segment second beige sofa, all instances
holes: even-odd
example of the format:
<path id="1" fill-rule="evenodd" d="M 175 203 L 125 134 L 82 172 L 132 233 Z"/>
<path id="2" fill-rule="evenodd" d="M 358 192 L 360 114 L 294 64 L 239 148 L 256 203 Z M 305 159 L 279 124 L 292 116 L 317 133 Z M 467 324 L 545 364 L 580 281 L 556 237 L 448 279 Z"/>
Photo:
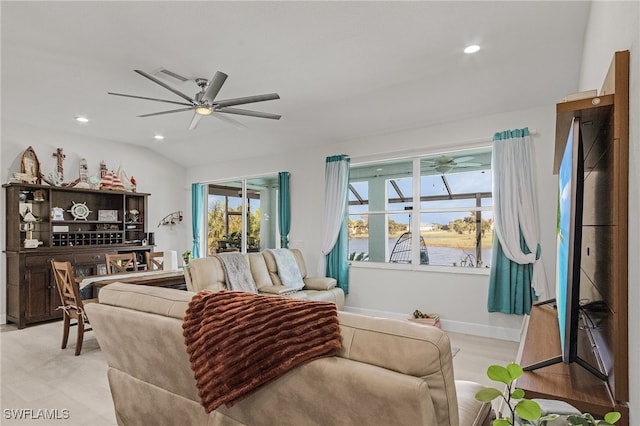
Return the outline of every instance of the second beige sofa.
<path id="1" fill-rule="evenodd" d="M 271 294 L 303 299 L 334 302 L 339 310 L 344 310 L 345 296 L 343 290 L 337 287 L 335 279 L 326 277 L 309 277 L 302 252 L 298 249 L 290 249 L 296 260 L 305 285 L 301 291 L 295 291 L 288 287 L 283 286 L 278 274 L 277 264 L 272 253 L 268 251 L 256 253 L 247 253 L 246 255 L 257 290 L 261 294 Z M 186 285 L 189 291 L 196 292 L 206 289 L 216 291 L 228 289 L 224 268 L 219 258 L 215 256 L 193 259 L 185 270 Z"/>
<path id="2" fill-rule="evenodd" d="M 484 386 L 473 382 L 455 380 L 450 342 L 446 334 L 438 328 L 421 326 L 407 321 L 368 317 L 339 311 L 341 349 L 337 355 L 314 360 L 291 371 L 276 380 L 265 385 L 232 407 L 221 406 L 208 414 L 202 406 L 183 336 L 183 320 L 188 304 L 195 293 L 156 287 L 114 283 L 101 290 L 98 303 L 87 304 L 86 310 L 108 366 L 108 377 L 118 426 L 175 425 L 204 426 L 334 426 L 396 425 L 419 426 L 478 426 L 487 424 L 491 405 L 475 400 L 474 394 Z"/>

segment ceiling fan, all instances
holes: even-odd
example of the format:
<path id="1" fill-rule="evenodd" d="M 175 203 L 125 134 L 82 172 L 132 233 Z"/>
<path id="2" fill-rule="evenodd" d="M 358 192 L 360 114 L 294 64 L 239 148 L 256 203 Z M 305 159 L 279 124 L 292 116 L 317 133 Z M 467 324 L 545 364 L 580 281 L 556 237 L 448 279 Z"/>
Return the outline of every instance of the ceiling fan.
<path id="1" fill-rule="evenodd" d="M 456 168 L 477 167 L 481 166 L 481 163 L 472 163 L 468 161 L 475 159 L 473 156 L 468 156 L 457 158 L 446 156 L 441 156 L 431 161 L 427 162 L 429 169 L 435 170 L 442 174 L 447 173 L 451 171 Z"/>
<path id="2" fill-rule="evenodd" d="M 110 92 L 107 94 L 118 96 L 175 104 L 185 106 L 182 108 L 141 115 L 137 117 L 148 117 L 178 112 L 193 111 L 194 115 L 189 126 L 190 130 L 195 129 L 203 116 L 211 115 L 238 125 L 238 122 L 220 114 L 232 114 L 279 120 L 281 115 L 236 108 L 233 106 L 279 99 L 279 95 L 275 93 L 215 101 L 215 99 L 228 76 L 218 70 L 210 81 L 203 78 L 194 79 L 200 90 L 193 98 L 177 90 L 144 71 L 133 70 L 137 73 L 170 91 L 185 100 L 187 102 L 181 102 L 169 100 Z"/>

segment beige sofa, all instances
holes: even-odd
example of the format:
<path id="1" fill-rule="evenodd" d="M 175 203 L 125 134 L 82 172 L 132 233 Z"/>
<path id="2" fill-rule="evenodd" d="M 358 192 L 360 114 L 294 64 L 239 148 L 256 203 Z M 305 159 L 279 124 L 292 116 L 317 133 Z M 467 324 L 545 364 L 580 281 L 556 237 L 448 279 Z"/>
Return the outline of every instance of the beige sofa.
<path id="1" fill-rule="evenodd" d="M 193 293 L 171 289 L 115 283 L 103 288 L 99 295 L 100 303 L 87 305 L 86 310 L 108 365 L 108 378 L 119 425 L 253 425 L 299 426 L 304 425 L 394 425 L 463 426 L 484 424 L 490 407 L 475 400 L 474 395 L 482 386 L 476 383 L 455 381 L 449 338 L 440 329 L 418 325 L 407 321 L 374 318 L 339 311 L 342 347 L 337 356 L 317 359 L 293 370 L 256 391 L 232 407 L 221 406 L 208 415 L 201 405 L 182 332 L 183 316 Z"/>
<path id="2" fill-rule="evenodd" d="M 344 310 L 345 296 L 343 290 L 336 286 L 336 279 L 325 277 L 309 277 L 302 252 L 298 249 L 291 249 L 303 279 L 305 286 L 301 291 L 295 291 L 282 285 L 278 272 L 276 261 L 272 253 L 268 251 L 256 253 L 249 253 L 245 255 L 249 263 L 253 279 L 260 294 L 271 294 L 297 298 L 321 301 L 330 301 L 336 303 L 338 310 Z M 219 258 L 214 256 L 204 258 L 192 259 L 185 271 L 187 289 L 195 292 L 205 289 L 216 291 L 223 289 L 228 289 L 224 268 Z"/>

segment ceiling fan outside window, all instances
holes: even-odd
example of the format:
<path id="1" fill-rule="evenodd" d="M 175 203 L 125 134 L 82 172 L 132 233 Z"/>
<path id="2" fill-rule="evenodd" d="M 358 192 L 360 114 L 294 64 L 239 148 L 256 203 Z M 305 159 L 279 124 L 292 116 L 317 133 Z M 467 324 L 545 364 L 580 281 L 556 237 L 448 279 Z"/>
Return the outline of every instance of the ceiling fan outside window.
<path id="1" fill-rule="evenodd" d="M 246 104 L 281 99 L 277 93 L 264 94 L 224 100 L 214 100 L 228 76 L 218 70 L 210 81 L 200 78 L 195 80 L 200 89 L 193 98 L 185 94 L 143 71 L 139 70 L 133 70 L 137 73 L 170 91 L 187 102 L 182 102 L 127 94 L 107 92 L 111 95 L 175 104 L 185 106 L 182 108 L 141 115 L 137 117 L 148 117 L 173 113 L 190 111 L 194 112 L 189 128 L 190 130 L 195 129 L 203 116 L 212 115 L 218 118 L 240 124 L 234 120 L 220 114 L 231 114 L 279 120 L 281 115 L 236 108 L 232 107 Z"/>
<path id="2" fill-rule="evenodd" d="M 455 169 L 462 168 L 473 168 L 482 166 L 482 164 L 478 162 L 469 162 L 475 158 L 474 156 L 465 156 L 457 158 L 444 155 L 433 159 L 423 160 L 423 164 L 427 167 L 423 170 L 434 170 L 442 174 L 448 173 Z"/>

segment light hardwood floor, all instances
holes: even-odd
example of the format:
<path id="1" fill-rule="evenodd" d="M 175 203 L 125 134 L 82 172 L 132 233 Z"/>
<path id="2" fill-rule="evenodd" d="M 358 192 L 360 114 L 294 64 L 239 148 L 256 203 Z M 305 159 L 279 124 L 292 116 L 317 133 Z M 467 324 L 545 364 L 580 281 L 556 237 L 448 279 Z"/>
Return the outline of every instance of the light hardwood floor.
<path id="1" fill-rule="evenodd" d="M 38 425 L 91 426 L 116 425 L 115 417 L 106 375 L 107 365 L 96 340 L 91 331 L 86 333 L 81 355 L 74 357 L 75 335 L 70 335 L 68 347 L 64 350 L 60 350 L 62 327 L 61 321 L 26 327 L 20 331 L 12 324 L 0 326 L 0 400 L 1 404 L 0 425 Z M 486 376 L 486 368 L 492 364 L 504 365 L 515 360 L 519 343 L 453 333 L 449 333 L 452 345 L 461 349 L 454 358 L 455 379 L 471 380 L 487 385 L 495 386 Z M 45 409 L 51 414 L 57 415 L 60 419 L 47 421 L 36 416 L 42 416 Z M 33 420 L 13 418 L 20 414 L 29 416 Z"/>

